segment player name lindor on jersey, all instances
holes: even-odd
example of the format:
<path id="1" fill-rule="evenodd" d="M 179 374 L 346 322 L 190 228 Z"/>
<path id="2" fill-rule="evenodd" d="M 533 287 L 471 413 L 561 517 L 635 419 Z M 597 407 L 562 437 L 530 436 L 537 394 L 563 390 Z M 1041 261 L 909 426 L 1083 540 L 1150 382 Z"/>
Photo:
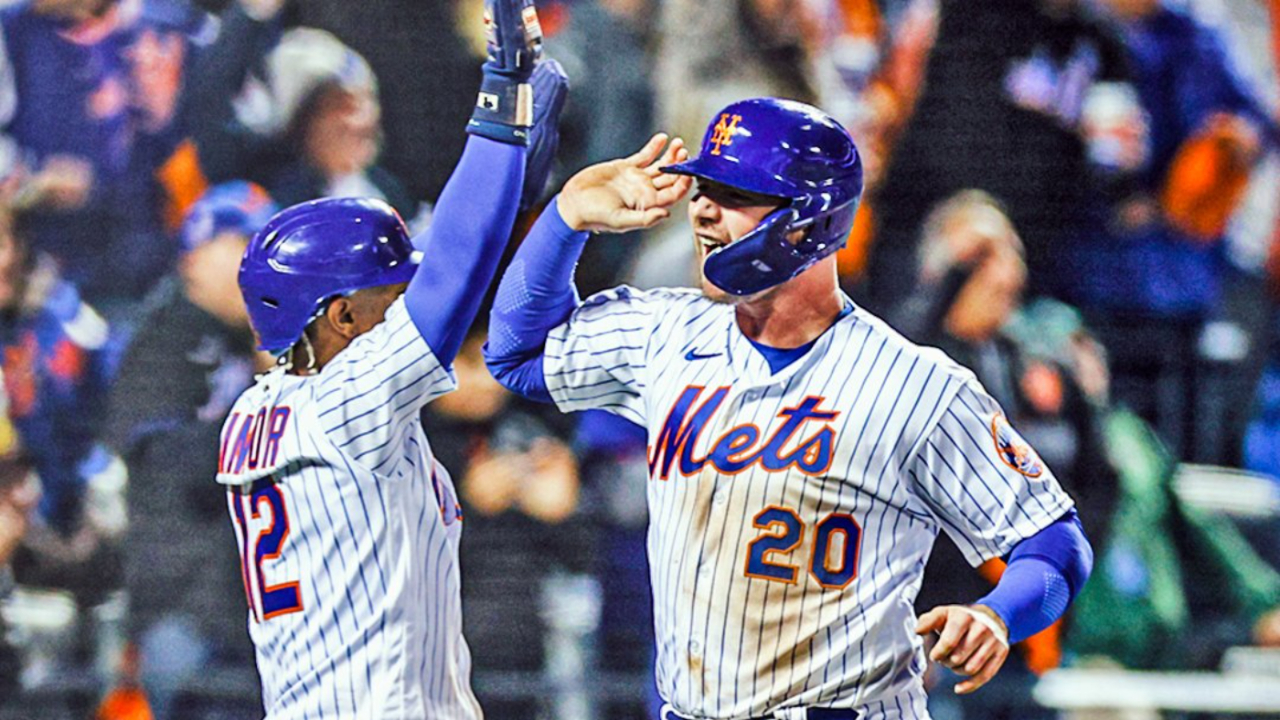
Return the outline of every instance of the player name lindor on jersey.
<path id="1" fill-rule="evenodd" d="M 233 474 L 273 467 L 277 459 L 280 441 L 283 436 L 292 412 L 290 406 L 260 408 L 256 414 L 234 413 L 225 425 L 220 445 L 218 474 Z"/>

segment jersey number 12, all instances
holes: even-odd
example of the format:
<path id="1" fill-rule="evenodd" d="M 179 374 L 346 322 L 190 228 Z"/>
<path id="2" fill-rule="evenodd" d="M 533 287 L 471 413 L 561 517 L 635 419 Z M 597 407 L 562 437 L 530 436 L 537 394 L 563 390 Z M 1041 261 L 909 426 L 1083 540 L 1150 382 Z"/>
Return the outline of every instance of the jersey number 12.
<path id="1" fill-rule="evenodd" d="M 299 584 L 295 581 L 267 586 L 262 563 L 279 558 L 284 544 L 289 535 L 289 516 L 284 496 L 277 485 L 269 480 L 257 484 L 250 493 L 241 493 L 234 489 L 229 490 L 229 501 L 237 528 L 242 564 L 242 579 L 251 611 L 259 622 L 303 609 Z M 251 518 L 259 528 L 256 536 L 251 538 Z"/>

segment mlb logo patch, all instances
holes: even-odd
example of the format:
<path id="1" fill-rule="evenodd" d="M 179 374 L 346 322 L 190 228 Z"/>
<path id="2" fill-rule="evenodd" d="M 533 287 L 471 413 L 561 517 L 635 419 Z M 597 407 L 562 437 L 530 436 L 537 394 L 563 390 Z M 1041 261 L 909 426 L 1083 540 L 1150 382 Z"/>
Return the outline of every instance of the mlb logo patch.
<path id="1" fill-rule="evenodd" d="M 991 430 L 996 452 L 1002 462 L 1019 473 L 1029 478 L 1038 478 L 1044 473 L 1044 465 L 1031 447 L 1012 427 L 1003 415 L 997 414 L 992 419 Z"/>

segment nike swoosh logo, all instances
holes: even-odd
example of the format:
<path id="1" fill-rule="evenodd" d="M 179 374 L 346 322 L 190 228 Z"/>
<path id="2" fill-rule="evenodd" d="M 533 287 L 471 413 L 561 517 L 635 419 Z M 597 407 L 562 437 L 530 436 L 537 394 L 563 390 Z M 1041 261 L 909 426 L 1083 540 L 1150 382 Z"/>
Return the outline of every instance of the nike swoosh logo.
<path id="1" fill-rule="evenodd" d="M 700 354 L 693 350 L 689 350 L 683 358 L 687 361 L 691 361 L 707 359 L 721 356 L 721 353 L 707 354 Z"/>

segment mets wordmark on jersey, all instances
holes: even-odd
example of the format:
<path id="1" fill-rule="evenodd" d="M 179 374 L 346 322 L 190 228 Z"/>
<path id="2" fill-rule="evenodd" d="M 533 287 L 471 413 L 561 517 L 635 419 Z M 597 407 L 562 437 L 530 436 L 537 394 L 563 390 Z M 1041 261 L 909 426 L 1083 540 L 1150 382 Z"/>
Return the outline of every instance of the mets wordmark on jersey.
<path id="1" fill-rule="evenodd" d="M 218 481 L 227 487 L 229 510 L 242 556 L 242 581 L 249 605 L 249 630 L 255 644 L 268 720 L 312 718 L 476 719 L 481 715 L 469 685 L 470 655 L 462 636 L 457 545 L 462 519 L 450 478 L 433 457 L 418 416 L 421 406 L 456 386 L 452 374 L 437 361 L 409 317 L 401 299 L 389 308 L 384 322 L 357 339 L 314 376 L 300 377 L 275 369 L 239 398 L 222 432 Z"/>
<path id="2" fill-rule="evenodd" d="M 649 553 L 654 591 L 660 692 L 679 714 L 700 718 L 739 718 L 810 706 L 860 708 L 869 717 L 927 717 L 921 680 L 925 659 L 914 629 L 913 603 L 938 528 L 947 531 L 974 565 L 1006 552 L 1065 513 L 1073 503 L 970 373 L 938 351 L 915 346 L 859 308 L 839 319 L 805 356 L 776 374 L 738 329 L 731 306 L 714 304 L 692 290 L 642 291 L 621 287 L 590 298 L 548 339 L 544 371 L 553 397 L 563 411 L 602 408 L 646 426 L 649 438 Z"/>

